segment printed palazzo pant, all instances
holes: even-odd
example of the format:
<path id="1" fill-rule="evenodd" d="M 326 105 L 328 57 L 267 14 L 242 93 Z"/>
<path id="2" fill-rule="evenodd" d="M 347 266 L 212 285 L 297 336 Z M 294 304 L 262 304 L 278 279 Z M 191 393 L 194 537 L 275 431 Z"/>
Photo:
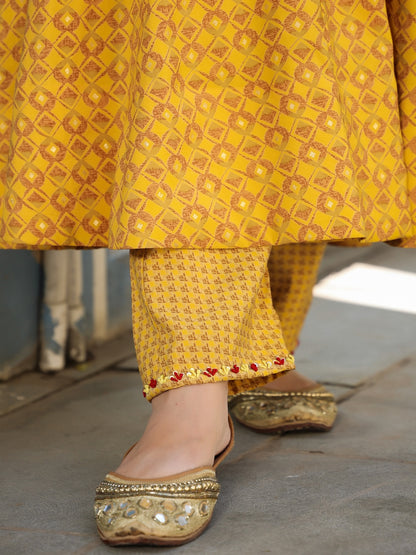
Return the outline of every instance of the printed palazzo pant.
<path id="1" fill-rule="evenodd" d="M 144 386 L 143 394 L 149 400 L 166 390 L 186 385 L 228 381 L 231 395 L 246 389 L 252 389 L 274 379 L 280 374 L 294 368 L 293 350 L 310 303 L 317 272 L 324 249 L 324 244 L 297 244 L 278 247 L 209 250 L 187 249 L 148 249 L 131 251 L 131 267 L 133 330 L 139 368 Z"/>

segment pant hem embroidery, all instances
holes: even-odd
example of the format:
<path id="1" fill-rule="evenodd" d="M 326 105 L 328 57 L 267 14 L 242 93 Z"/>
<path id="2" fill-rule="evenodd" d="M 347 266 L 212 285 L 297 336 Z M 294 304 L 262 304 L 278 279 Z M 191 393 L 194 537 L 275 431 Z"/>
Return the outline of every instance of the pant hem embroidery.
<path id="1" fill-rule="evenodd" d="M 285 357 L 276 356 L 272 361 L 261 361 L 249 363 L 235 364 L 233 366 L 223 365 L 215 367 L 214 366 L 201 369 L 195 368 L 191 368 L 184 372 L 175 371 L 169 375 L 160 375 L 156 378 L 152 377 L 148 383 L 143 386 L 143 396 L 149 400 L 166 390 L 174 388 L 175 384 L 182 385 L 187 385 L 225 381 L 251 379 L 255 376 L 257 378 L 267 377 L 271 374 L 275 374 L 293 369 L 295 361 L 293 355 L 288 355 Z"/>

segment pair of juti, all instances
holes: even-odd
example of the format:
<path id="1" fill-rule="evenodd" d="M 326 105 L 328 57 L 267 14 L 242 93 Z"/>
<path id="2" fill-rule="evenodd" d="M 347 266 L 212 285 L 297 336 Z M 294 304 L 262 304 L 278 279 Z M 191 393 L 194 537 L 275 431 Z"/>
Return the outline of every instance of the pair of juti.
<path id="1" fill-rule="evenodd" d="M 255 414 L 260 405 L 272 415 L 271 399 L 243 395 L 295 366 L 292 355 L 324 244 L 332 242 L 354 245 L 386 240 L 402 247 L 416 247 L 416 160 L 414 142 L 416 127 L 416 15 L 412 0 L 345 1 L 195 0 L 122 0 L 63 2 L 56 0 L 29 0 L 27 4 L 4 0 L 0 16 L 0 248 L 90 248 L 131 249 L 133 330 L 146 399 L 183 385 L 228 381 L 239 419 L 258 427 L 265 411 Z M 97 521 L 102 534 L 114 543 L 183 542 L 196 536 L 209 522 L 218 492 L 214 469 L 174 481 L 133 483 L 114 478 L 99 486 L 97 496 Z"/>

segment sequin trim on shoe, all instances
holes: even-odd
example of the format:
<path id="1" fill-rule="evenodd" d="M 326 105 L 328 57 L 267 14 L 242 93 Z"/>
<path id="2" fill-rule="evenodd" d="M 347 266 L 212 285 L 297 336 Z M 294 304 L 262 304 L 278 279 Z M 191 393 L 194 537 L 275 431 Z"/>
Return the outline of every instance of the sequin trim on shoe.
<path id="1" fill-rule="evenodd" d="M 332 428 L 337 412 L 334 396 L 321 385 L 308 391 L 292 392 L 282 392 L 261 388 L 251 391 L 242 392 L 230 398 L 229 403 L 230 411 L 240 423 L 259 432 L 270 433 L 282 433 L 290 431 L 307 430 L 328 431 Z"/>
<path id="2" fill-rule="evenodd" d="M 220 485 L 216 478 L 215 469 L 230 451 L 234 443 L 234 431 L 230 417 L 229 420 L 231 435 L 229 444 L 215 459 L 213 467 L 203 467 L 161 479 L 145 480 L 132 479 L 110 472 L 97 488 L 94 509 L 98 531 L 102 540 L 111 545 L 168 545 L 172 546 L 181 545 L 193 540 L 203 532 L 210 522 L 220 490 Z"/>
<path id="3" fill-rule="evenodd" d="M 111 545 L 179 545 L 189 542 L 201 534 L 210 522 L 220 489 L 214 470 L 206 467 L 180 476 L 173 476 L 163 480 L 137 481 L 122 479 L 111 473 L 101 482 L 96 491 L 95 516 L 100 537 L 107 543 Z"/>

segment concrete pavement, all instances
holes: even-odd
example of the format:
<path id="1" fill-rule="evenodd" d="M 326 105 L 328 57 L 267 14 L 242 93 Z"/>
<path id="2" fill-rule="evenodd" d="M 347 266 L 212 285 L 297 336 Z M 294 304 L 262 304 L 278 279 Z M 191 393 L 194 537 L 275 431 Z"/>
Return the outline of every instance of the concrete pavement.
<path id="1" fill-rule="evenodd" d="M 236 447 L 218 471 L 222 492 L 210 527 L 198 540 L 178 548 L 118 548 L 129 553 L 239 554 L 268 553 L 290 555 L 416 555 L 416 315 L 316 299 L 306 323 L 297 357 L 299 370 L 329 385 L 341 401 L 336 425 L 330 433 L 301 433 L 282 436 L 263 436 L 236 425 Z M 0 423 L 2 493 L 0 505 L 0 551 L 6 555 L 41 554 L 114 554 L 116 549 L 104 546 L 96 536 L 92 507 L 95 486 L 105 473 L 116 466 L 120 456 L 142 430 L 150 407 L 141 399 L 140 382 L 134 362 L 126 352 L 126 359 L 107 370 L 82 380 L 67 381 L 57 390 L 2 417 Z M 416 273 L 416 252 L 384 247 L 359 254 L 368 263 L 397 268 Z M 323 265 L 323 274 L 333 271 L 334 260 L 329 254 Z"/>

